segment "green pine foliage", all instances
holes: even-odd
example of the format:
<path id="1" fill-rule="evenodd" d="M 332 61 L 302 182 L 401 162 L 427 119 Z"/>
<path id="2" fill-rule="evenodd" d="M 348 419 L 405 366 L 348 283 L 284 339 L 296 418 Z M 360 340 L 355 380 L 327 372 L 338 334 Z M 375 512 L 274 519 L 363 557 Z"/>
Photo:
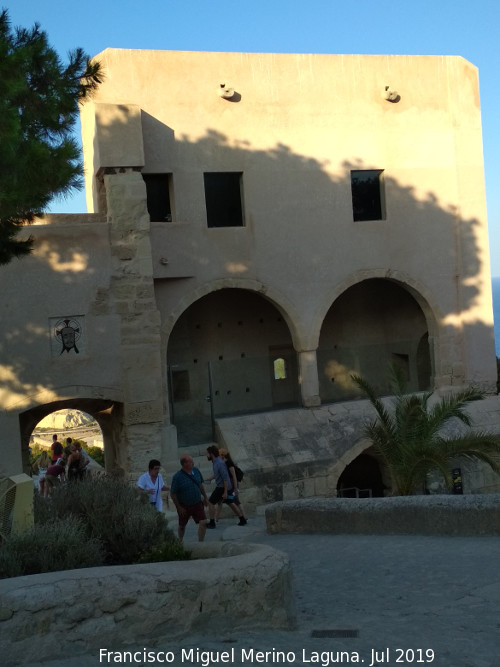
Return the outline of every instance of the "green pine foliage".
<path id="1" fill-rule="evenodd" d="M 435 470 L 442 475 L 447 485 L 451 486 L 451 470 L 453 460 L 460 458 L 484 462 L 496 472 L 500 472 L 500 439 L 498 435 L 471 429 L 472 423 L 466 409 L 471 402 L 483 399 L 484 394 L 472 388 L 432 401 L 432 391 L 415 394 L 405 394 L 406 384 L 400 368 L 391 366 L 391 386 L 394 396 L 388 403 L 381 400 L 377 395 L 374 387 L 358 375 L 353 375 L 352 379 L 367 397 L 377 413 L 377 418 L 365 426 L 364 433 L 386 465 L 392 479 L 392 495 L 409 495 L 424 490 L 428 473 Z M 454 420 L 463 427 L 459 432 L 455 428 L 452 435 L 446 434 L 446 427 Z"/>
<path id="2" fill-rule="evenodd" d="M 91 62 L 82 49 L 77 48 L 68 55 L 69 62 L 64 64 L 49 43 L 46 33 L 36 23 L 32 29 L 11 28 L 7 11 L 0 12 L 0 265 L 8 263 L 13 257 L 20 257 L 32 251 L 33 239 L 17 239 L 20 228 L 42 213 L 54 196 L 63 196 L 73 189 L 81 187 L 83 170 L 80 150 L 72 134 L 78 113 L 79 104 L 90 96 L 102 80 L 101 65 L 97 62 Z"/>

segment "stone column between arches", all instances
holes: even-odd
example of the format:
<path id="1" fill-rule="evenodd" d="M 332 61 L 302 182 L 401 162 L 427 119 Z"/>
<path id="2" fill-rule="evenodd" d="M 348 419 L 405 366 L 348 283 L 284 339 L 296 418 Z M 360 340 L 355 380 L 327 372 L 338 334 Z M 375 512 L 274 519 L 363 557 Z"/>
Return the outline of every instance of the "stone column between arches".
<path id="1" fill-rule="evenodd" d="M 299 379 L 302 405 L 305 407 L 317 407 L 322 403 L 319 394 L 319 384 L 316 349 L 313 350 L 303 350 L 298 352 L 299 368 Z"/>

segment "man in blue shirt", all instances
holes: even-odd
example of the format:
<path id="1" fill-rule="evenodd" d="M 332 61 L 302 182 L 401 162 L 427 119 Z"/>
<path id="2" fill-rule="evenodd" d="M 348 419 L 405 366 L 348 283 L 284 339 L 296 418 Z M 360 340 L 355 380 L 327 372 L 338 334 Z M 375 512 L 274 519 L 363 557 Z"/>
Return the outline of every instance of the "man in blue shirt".
<path id="1" fill-rule="evenodd" d="M 170 495 L 176 508 L 178 515 L 178 535 L 180 542 L 184 538 L 185 528 L 191 516 L 198 526 L 198 540 L 203 542 L 206 531 L 206 519 L 204 506 L 209 505 L 203 483 L 204 481 L 201 472 L 194 466 L 194 462 L 191 456 L 185 454 L 180 457 L 181 470 L 174 474 L 170 490 Z"/>

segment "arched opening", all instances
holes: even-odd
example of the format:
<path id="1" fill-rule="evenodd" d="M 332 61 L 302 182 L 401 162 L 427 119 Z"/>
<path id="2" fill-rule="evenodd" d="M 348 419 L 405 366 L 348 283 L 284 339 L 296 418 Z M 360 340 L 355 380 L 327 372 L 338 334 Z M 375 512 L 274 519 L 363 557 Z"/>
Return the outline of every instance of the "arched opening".
<path id="1" fill-rule="evenodd" d="M 383 497 L 385 489 L 382 473 L 378 462 L 375 458 L 366 453 L 362 453 L 349 464 L 348 464 L 339 478 L 337 486 L 337 495 L 340 497 Z"/>
<path id="2" fill-rule="evenodd" d="M 72 414 L 79 412 L 87 414 L 97 425 L 102 437 L 102 446 L 104 455 L 105 471 L 121 475 L 127 468 L 122 458 L 125 454 L 121 450 L 120 445 L 123 422 L 123 407 L 121 403 L 103 399 L 76 398 L 67 400 L 62 400 L 37 406 L 20 414 L 19 417 L 22 443 L 23 467 L 24 471 L 30 473 L 29 450 L 34 432 L 38 425 L 51 414 L 63 411 L 63 415 Z M 50 444 L 53 434 L 57 434 L 64 438 L 75 436 L 77 431 L 70 428 L 56 428 L 48 427 L 47 438 L 42 439 L 39 434 L 41 429 L 37 429 L 37 436 L 34 440 Z M 89 440 L 93 440 L 89 432 Z M 64 424 L 63 420 L 57 423 Z"/>
<path id="3" fill-rule="evenodd" d="M 225 288 L 206 295 L 190 306 L 179 318 L 170 335 L 167 355 L 171 420 L 176 425 L 179 445 L 187 445 L 210 441 L 213 436 L 213 424 L 216 417 L 263 411 L 297 405 L 299 399 L 297 358 L 288 326 L 277 308 L 261 295 L 246 290 Z"/>
<path id="4" fill-rule="evenodd" d="M 391 280 L 375 278 L 363 281 L 347 289 L 331 306 L 322 325 L 317 358 L 321 398 L 323 402 L 348 400 L 359 396 L 359 391 L 350 378 L 352 374 L 362 375 L 373 387 L 379 395 L 389 394 L 388 369 L 391 363 L 399 365 L 406 376 L 408 391 L 420 391 L 430 388 L 432 383 L 432 363 L 429 345 L 428 327 L 424 313 L 414 297 L 401 285 Z"/>
<path id="5" fill-rule="evenodd" d="M 57 435 L 57 439 L 64 447 L 71 442 L 79 441 L 90 459 L 88 469 L 96 471 L 105 469 L 105 462 L 104 443 L 101 429 L 95 419 L 87 413 L 73 409 L 65 409 L 51 413 L 43 418 L 35 427 L 30 437 L 30 458 L 33 465 L 44 450 L 50 455 L 53 441 L 53 435 Z"/>

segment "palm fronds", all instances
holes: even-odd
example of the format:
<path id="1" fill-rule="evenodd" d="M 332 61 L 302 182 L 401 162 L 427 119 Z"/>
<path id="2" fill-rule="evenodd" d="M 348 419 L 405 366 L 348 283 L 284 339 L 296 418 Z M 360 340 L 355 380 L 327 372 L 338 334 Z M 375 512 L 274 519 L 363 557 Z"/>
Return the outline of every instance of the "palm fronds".
<path id="1" fill-rule="evenodd" d="M 393 493 L 397 495 L 407 495 L 424 488 L 427 476 L 432 471 L 438 471 L 449 486 L 451 478 L 452 461 L 460 458 L 483 462 L 500 474 L 500 435 L 471 430 L 472 422 L 466 409 L 471 402 L 485 398 L 482 393 L 472 388 L 444 397 L 431 404 L 431 393 L 405 394 L 406 386 L 402 372 L 397 366 L 392 366 L 390 380 L 394 396 L 383 402 L 376 394 L 372 385 L 359 375 L 353 375 L 352 379 L 367 397 L 375 410 L 378 417 L 365 426 L 364 433 L 387 466 L 392 479 Z M 453 420 L 457 420 L 467 431 L 457 436 L 446 436 L 445 427 Z"/>

